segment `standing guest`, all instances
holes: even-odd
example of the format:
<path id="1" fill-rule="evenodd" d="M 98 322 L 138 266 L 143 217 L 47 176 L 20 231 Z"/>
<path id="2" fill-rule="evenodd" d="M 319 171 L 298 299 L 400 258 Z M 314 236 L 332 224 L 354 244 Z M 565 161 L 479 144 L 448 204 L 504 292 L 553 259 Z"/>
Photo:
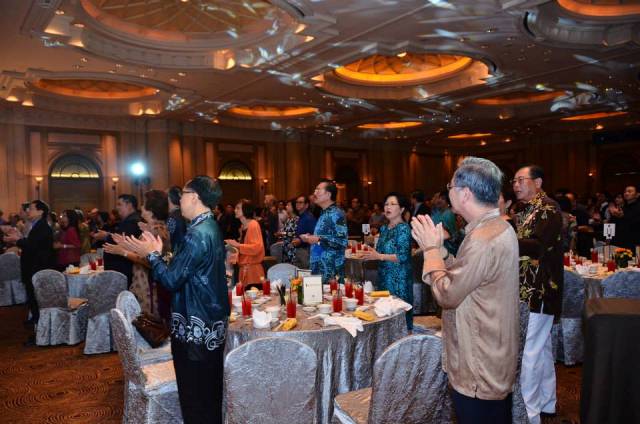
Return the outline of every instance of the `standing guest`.
<path id="1" fill-rule="evenodd" d="M 127 236 L 127 247 L 139 255 L 147 257 L 152 267 L 154 280 L 159 282 L 172 293 L 172 309 L 171 345 L 182 416 L 185 424 L 202 423 L 222 424 L 223 365 L 225 341 L 230 311 L 229 307 L 225 274 L 225 252 L 220 230 L 211 212 L 221 195 L 219 183 L 207 176 L 197 176 L 185 184 L 180 203 L 183 216 L 190 221 L 183 243 L 177 249 L 170 263 L 166 264 L 162 258 L 163 241 L 149 232 L 144 232 L 141 241 Z"/>
<path id="2" fill-rule="evenodd" d="M 340 282 L 344 282 L 344 266 L 345 256 L 344 252 L 348 243 L 347 227 L 344 212 L 336 206 L 337 187 L 332 181 L 324 179 L 317 186 L 314 192 L 315 202 L 323 210 L 316 224 L 313 235 L 305 234 L 300 235 L 301 240 L 311 245 L 310 265 L 313 274 L 322 276 L 322 282 L 327 285 L 329 280 L 337 276 Z"/>
<path id="3" fill-rule="evenodd" d="M 276 241 L 276 234 L 279 230 L 279 219 L 277 209 L 277 200 L 273 194 L 266 194 L 264 197 L 264 208 L 260 215 L 260 220 L 266 235 L 266 239 L 265 241 L 267 250 Z"/>
<path id="4" fill-rule="evenodd" d="M 173 186 L 167 190 L 168 203 L 169 207 L 169 214 L 166 223 L 169 233 L 169 237 L 172 250 L 175 251 L 180 243 L 181 244 L 186 233 L 186 227 L 187 225 L 180 209 L 181 188 L 177 186 Z"/>
<path id="5" fill-rule="evenodd" d="M 380 229 L 385 223 L 385 212 L 382 208 L 379 202 L 374 202 L 372 206 L 372 212 L 369 219 L 369 224 L 372 229 L 377 228 L 375 229 Z"/>
<path id="6" fill-rule="evenodd" d="M 562 215 L 558 204 L 546 195 L 542 188 L 544 174 L 542 169 L 535 164 L 519 168 L 512 182 L 515 195 L 522 204 L 522 209 L 518 211 L 516 218 L 520 260 L 520 296 L 522 301 L 528 304 L 530 311 L 526 338 L 523 355 L 520 380 L 522 393 L 530 423 L 535 424 L 540 423 L 540 413 L 555 413 L 556 395 L 556 381 L 551 342 L 551 330 L 554 319 L 560 316 L 563 284 Z"/>
<path id="7" fill-rule="evenodd" d="M 286 210 L 285 202 L 283 201 L 278 201 L 277 205 L 278 223 L 278 228 L 279 232 L 283 232 L 285 223 L 289 218 L 289 215 Z"/>
<path id="8" fill-rule="evenodd" d="M 287 219 L 284 224 L 283 229 L 283 246 L 282 261 L 286 263 L 294 263 L 296 260 L 296 248 L 293 241 L 296 236 L 296 231 L 298 224 L 299 218 L 297 215 L 295 207 L 295 199 L 292 199 L 286 202 L 285 210 L 287 214 Z"/>
<path id="9" fill-rule="evenodd" d="M 415 190 L 411 195 L 411 216 L 414 217 L 420 215 L 424 215 L 429 213 L 429 209 L 425 203 L 425 196 L 423 190 Z"/>
<path id="10" fill-rule="evenodd" d="M 299 215 L 298 225 L 296 231 L 296 237 L 293 241 L 293 244 L 297 247 L 308 248 L 310 246 L 299 238 L 303 234 L 311 234 L 315 229 L 317 220 L 310 210 L 310 205 L 309 200 L 305 195 L 300 195 L 296 198 L 296 202 L 295 204 L 298 217 Z"/>
<path id="11" fill-rule="evenodd" d="M 57 256 L 57 269 L 63 271 L 69 265 L 73 265 L 78 266 L 80 261 L 81 243 L 79 235 L 78 216 L 75 210 L 64 210 L 60 219 L 61 226 L 59 239 L 54 243 L 53 247 L 58 251 Z"/>
<path id="12" fill-rule="evenodd" d="M 75 211 L 78 216 L 78 220 L 79 234 L 81 242 L 81 254 L 91 253 L 91 247 L 92 241 L 90 228 L 87 222 L 85 221 L 84 214 L 81 209 L 76 208 Z"/>
<path id="13" fill-rule="evenodd" d="M 626 187 L 623 195 L 624 199 L 624 207 L 614 207 L 610 209 L 612 217 L 610 222 L 616 224 L 616 229 L 615 236 L 612 244 L 629 249 L 633 252 L 635 251 L 635 246 L 640 245 L 640 204 L 638 191 L 636 186 L 631 185 Z"/>
<path id="14" fill-rule="evenodd" d="M 121 220 L 117 225 L 114 233 L 121 235 L 137 237 L 142 233 L 139 227 L 140 217 L 138 210 L 138 201 L 136 197 L 130 194 L 122 194 L 117 198 L 116 209 Z M 132 271 L 133 269 L 132 262 L 125 257 L 108 253 L 104 255 L 104 266 L 105 270 L 114 270 L 122 273 L 127 277 L 128 287 L 132 284 Z M 107 243 L 114 244 L 114 240 L 111 233 L 101 230 L 94 234 L 95 240 L 103 240 Z"/>
<path id="15" fill-rule="evenodd" d="M 516 228 L 515 223 L 511 214 L 511 208 L 513 205 L 513 199 L 511 193 L 507 194 L 507 198 L 505 198 L 505 193 L 501 192 L 499 199 L 498 205 L 501 217 L 506 222 L 510 224 L 515 232 Z"/>
<path id="16" fill-rule="evenodd" d="M 575 230 L 575 247 L 580 257 L 581 256 L 588 257 L 593 246 L 594 231 L 590 224 L 590 215 L 586 206 L 577 202 L 575 194 L 570 191 L 566 193 L 565 197 L 569 199 L 571 206 L 570 214 L 575 217 L 575 221 L 576 225 Z"/>
<path id="17" fill-rule="evenodd" d="M 461 240 L 460 233 L 457 226 L 455 214 L 450 210 L 450 200 L 447 192 L 444 191 L 435 193 L 432 199 L 431 206 L 431 218 L 435 225 L 442 223 L 443 225 L 445 241 L 444 242 L 444 246 L 451 255 L 456 255 Z"/>
<path id="18" fill-rule="evenodd" d="M 27 294 L 27 301 L 31 315 L 32 322 L 37 325 L 39 318 L 39 309 L 35 295 L 32 279 L 33 275 L 41 270 L 55 267 L 55 253 L 53 247 L 53 232 L 47 221 L 49 210 L 48 204 L 40 200 L 35 200 L 30 203 L 26 213 L 27 217 L 31 223 L 29 233 L 27 237 L 21 237 L 17 230 L 11 231 L 8 235 L 4 237 L 4 241 L 8 243 L 14 243 L 21 249 L 20 264 L 22 281 L 25 286 Z M 31 345 L 35 343 L 35 338 L 32 334 L 27 340 L 26 345 Z"/>
<path id="19" fill-rule="evenodd" d="M 376 260 L 380 261 L 378 268 L 378 285 L 380 290 L 388 290 L 394 295 L 413 305 L 413 277 L 411 247 L 411 230 L 409 226 L 402 218 L 402 213 L 410 208 L 409 200 L 404 196 L 393 191 L 384 198 L 384 214 L 389 223 L 381 227 L 378 241 L 376 245 L 376 250 L 370 250 L 362 252 L 363 258 L 370 260 Z M 406 314 L 407 327 L 410 332 L 413 328 L 413 313 L 411 309 Z"/>
<path id="20" fill-rule="evenodd" d="M 432 293 L 442 308 L 444 350 L 443 365 L 452 388 L 452 397 L 458 424 L 475 423 L 511 423 L 511 392 L 515 381 L 519 339 L 518 268 L 517 238 L 511 226 L 502 219 L 497 206 L 502 183 L 503 174 L 496 165 L 485 159 L 470 157 L 462 161 L 447 187 L 454 211 L 462 215 L 467 222 L 466 235 L 458 251 L 458 255 L 448 267 L 439 253 L 443 243 L 443 226 L 434 224 L 427 214 L 412 219 L 412 234 L 424 253 L 423 281 L 431 285 Z"/>
<path id="21" fill-rule="evenodd" d="M 351 201 L 351 208 L 347 212 L 346 219 L 347 217 L 348 234 L 352 236 L 357 236 L 361 237 L 363 235 L 362 228 L 363 223 L 367 222 L 366 217 L 366 212 L 363 207 L 362 207 L 358 198 L 353 198 Z"/>
<path id="22" fill-rule="evenodd" d="M 245 284 L 257 284 L 264 275 L 264 269 L 262 265 L 265 250 L 260 226 L 254 218 L 255 214 L 253 203 L 246 199 L 242 199 L 236 204 L 235 211 L 235 217 L 241 221 L 241 230 L 240 241 L 230 239 L 224 241 L 239 250 L 237 262 L 239 267 L 239 281 Z"/>

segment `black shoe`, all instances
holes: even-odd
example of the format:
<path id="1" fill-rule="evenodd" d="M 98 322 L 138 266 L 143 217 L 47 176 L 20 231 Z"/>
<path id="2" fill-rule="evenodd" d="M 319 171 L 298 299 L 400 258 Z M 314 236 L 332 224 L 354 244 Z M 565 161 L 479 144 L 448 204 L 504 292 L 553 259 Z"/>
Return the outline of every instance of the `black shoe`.
<path id="1" fill-rule="evenodd" d="M 540 415 L 541 418 L 553 418 L 557 416 L 557 414 L 556 412 L 552 413 L 549 413 L 541 412 Z"/>
<path id="2" fill-rule="evenodd" d="M 36 345 L 35 340 L 35 336 L 31 334 L 23 344 L 24 347 L 31 347 Z"/>
<path id="3" fill-rule="evenodd" d="M 32 325 L 36 323 L 35 322 L 33 318 L 29 318 L 31 319 L 28 319 L 24 321 L 23 320 L 23 325 L 26 326 Z"/>

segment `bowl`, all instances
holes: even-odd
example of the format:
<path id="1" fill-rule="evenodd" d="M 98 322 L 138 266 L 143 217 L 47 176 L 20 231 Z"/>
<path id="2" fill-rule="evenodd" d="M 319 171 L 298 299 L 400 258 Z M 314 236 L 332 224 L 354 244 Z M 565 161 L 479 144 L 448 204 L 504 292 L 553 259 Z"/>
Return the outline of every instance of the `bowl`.
<path id="1" fill-rule="evenodd" d="M 332 306 L 329 304 L 322 303 L 324 304 L 318 304 L 317 308 L 320 313 L 327 314 L 331 313 L 332 309 Z"/>
<path id="2" fill-rule="evenodd" d="M 357 305 L 357 299 L 351 298 L 344 298 L 343 301 L 345 305 L 346 310 L 350 311 L 354 311 L 356 309 Z"/>
<path id="3" fill-rule="evenodd" d="M 323 284 L 322 289 L 324 294 L 325 293 L 330 293 L 330 285 L 326 284 Z"/>
<path id="4" fill-rule="evenodd" d="M 257 290 L 250 290 L 246 292 L 247 296 L 252 300 L 255 300 L 257 298 L 258 292 Z"/>
<path id="5" fill-rule="evenodd" d="M 304 309 L 302 310 L 308 313 L 311 313 L 316 311 L 316 308 L 313 306 L 305 306 L 301 309 Z"/>
<path id="6" fill-rule="evenodd" d="M 265 308 L 265 311 L 271 314 L 272 319 L 277 319 L 279 318 L 280 310 L 280 306 L 269 306 Z"/>

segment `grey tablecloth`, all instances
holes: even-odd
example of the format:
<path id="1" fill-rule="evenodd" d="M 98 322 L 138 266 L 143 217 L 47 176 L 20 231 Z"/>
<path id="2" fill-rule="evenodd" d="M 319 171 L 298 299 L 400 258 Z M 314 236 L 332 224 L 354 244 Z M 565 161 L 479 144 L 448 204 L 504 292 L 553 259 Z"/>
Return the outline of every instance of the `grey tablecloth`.
<path id="1" fill-rule="evenodd" d="M 87 286 L 89 278 L 100 271 L 93 271 L 86 274 L 72 274 L 64 273 L 67 282 L 69 297 L 85 297 L 85 287 Z"/>
<path id="2" fill-rule="evenodd" d="M 255 330 L 250 323 L 241 318 L 229 326 L 226 348 L 229 351 L 250 340 L 261 337 L 283 337 L 297 340 L 310 346 L 316 353 L 318 361 L 318 368 L 316 385 L 318 422 L 325 424 L 329 423 L 332 415 L 334 396 L 338 394 L 371 386 L 371 380 L 374 362 L 391 343 L 407 335 L 406 323 L 403 312 L 364 324 L 364 330 L 354 338 L 345 330 L 340 327 L 321 327 L 321 320 L 307 320 L 304 312 L 299 306 L 297 317 L 300 326 L 291 331 Z M 283 357 L 282 361 L 293 361 L 296 359 Z M 269 382 L 255 382 L 258 387 Z M 272 302 L 277 302 L 274 297 Z"/>

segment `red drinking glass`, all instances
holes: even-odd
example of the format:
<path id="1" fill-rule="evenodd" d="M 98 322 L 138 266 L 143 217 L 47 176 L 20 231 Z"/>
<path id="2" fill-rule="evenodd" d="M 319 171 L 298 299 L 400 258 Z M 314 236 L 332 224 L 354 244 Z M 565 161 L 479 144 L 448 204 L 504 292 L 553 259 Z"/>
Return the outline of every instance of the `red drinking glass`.
<path id="1" fill-rule="evenodd" d="M 582 265 L 583 263 L 582 258 L 578 256 L 577 256 L 575 260 L 576 265 Z"/>
<path id="2" fill-rule="evenodd" d="M 616 264 L 614 260 L 609 260 L 607 263 L 607 270 L 611 272 L 614 272 L 616 269 Z"/>
<path id="3" fill-rule="evenodd" d="M 252 308 L 251 299 L 247 297 L 244 297 L 242 303 L 242 315 L 245 316 L 251 316 L 252 314 Z"/>
<path id="4" fill-rule="evenodd" d="M 342 298 L 339 293 L 336 293 L 333 297 L 332 301 L 333 311 L 334 312 L 341 312 L 342 310 Z"/>
<path id="5" fill-rule="evenodd" d="M 90 268 L 92 271 L 96 271 L 97 270 L 97 266 L 95 261 L 91 261 L 89 262 Z"/>
<path id="6" fill-rule="evenodd" d="M 570 267 L 570 257 L 569 255 L 565 253 L 563 257 L 563 262 L 564 266 Z"/>
<path id="7" fill-rule="evenodd" d="M 97 266 L 103 266 L 103 258 L 97 258 L 97 260 L 96 258 Z"/>
<path id="8" fill-rule="evenodd" d="M 598 262 L 598 251 L 595 249 L 591 249 L 591 259 L 592 263 L 597 264 Z"/>
<path id="9" fill-rule="evenodd" d="M 268 296 L 270 295 L 270 279 L 269 281 L 268 279 L 263 281 L 262 286 L 263 291 L 263 295 Z"/>
<path id="10" fill-rule="evenodd" d="M 287 306 L 286 311 L 287 309 L 287 318 L 296 318 L 297 308 L 297 302 L 293 299 L 290 298 L 288 302 L 287 301 Z"/>
<path id="11" fill-rule="evenodd" d="M 238 282 L 235 287 L 236 289 L 236 295 L 238 296 L 242 296 L 244 292 L 244 288 L 242 283 L 240 282 Z"/>
<path id="12" fill-rule="evenodd" d="M 362 244 L 363 243 L 359 242 L 357 244 L 357 250 L 362 250 Z"/>
<path id="13" fill-rule="evenodd" d="M 354 254 L 356 253 L 356 245 L 352 244 L 351 247 L 351 253 Z"/>
<path id="14" fill-rule="evenodd" d="M 333 279 L 332 278 L 329 282 L 330 288 L 330 292 L 333 293 L 338 290 L 338 284 L 337 280 Z"/>
<path id="15" fill-rule="evenodd" d="M 350 298 L 353 297 L 353 286 L 352 282 L 348 281 L 346 281 L 345 284 L 345 293 L 346 297 Z"/>
<path id="16" fill-rule="evenodd" d="M 356 286 L 355 289 L 355 298 L 358 300 L 357 305 L 364 305 L 364 290 L 362 286 Z"/>

